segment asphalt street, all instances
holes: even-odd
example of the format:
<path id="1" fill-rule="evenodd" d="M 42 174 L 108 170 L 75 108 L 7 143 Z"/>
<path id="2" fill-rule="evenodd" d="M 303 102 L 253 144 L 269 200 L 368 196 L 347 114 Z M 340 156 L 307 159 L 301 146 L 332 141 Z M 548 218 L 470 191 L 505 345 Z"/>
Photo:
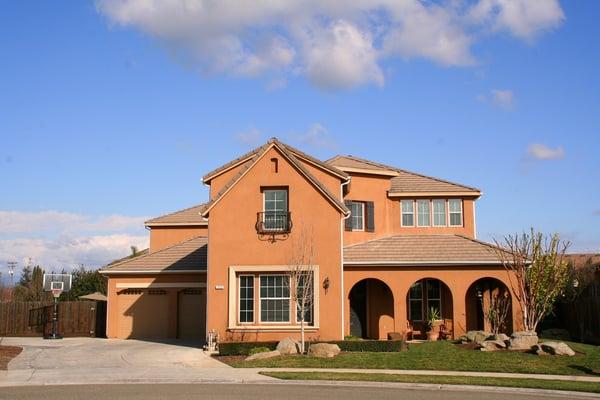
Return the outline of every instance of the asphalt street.
<path id="1" fill-rule="evenodd" d="M 566 399 L 570 397 L 541 394 L 520 394 L 503 392 L 465 391 L 454 389 L 443 390 L 429 389 L 405 389 L 384 387 L 330 386 L 291 384 L 136 384 L 120 384 L 118 385 L 84 385 L 5 387 L 0 389 L 0 399 L 29 400 L 60 400 L 73 399 L 98 400 L 103 399 L 156 400 L 160 399 L 171 400 L 211 399 L 228 400 L 238 399 L 253 400 L 273 399 L 306 400 L 365 400 L 369 399 L 436 400 L 504 400 L 508 399 L 517 400 Z"/>

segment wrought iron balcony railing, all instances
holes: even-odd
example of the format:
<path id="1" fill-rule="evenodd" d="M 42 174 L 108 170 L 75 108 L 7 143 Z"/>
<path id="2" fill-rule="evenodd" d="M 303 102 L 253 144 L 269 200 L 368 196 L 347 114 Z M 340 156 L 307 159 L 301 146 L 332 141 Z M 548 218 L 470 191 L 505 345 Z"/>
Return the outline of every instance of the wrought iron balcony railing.
<path id="1" fill-rule="evenodd" d="M 292 227 L 291 212 L 269 211 L 259 212 L 257 214 L 256 229 L 258 233 L 264 234 L 289 233 Z"/>

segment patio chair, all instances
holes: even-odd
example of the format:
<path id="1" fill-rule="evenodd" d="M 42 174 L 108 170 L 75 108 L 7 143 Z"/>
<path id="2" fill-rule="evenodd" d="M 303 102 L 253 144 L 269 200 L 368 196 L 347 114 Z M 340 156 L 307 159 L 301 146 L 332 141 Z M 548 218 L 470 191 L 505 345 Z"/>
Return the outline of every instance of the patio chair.
<path id="1" fill-rule="evenodd" d="M 423 333 L 419 330 L 415 330 L 412 324 L 412 321 L 407 321 L 406 340 L 410 340 L 414 339 L 415 336 L 419 336 L 419 338 L 422 334 Z"/>

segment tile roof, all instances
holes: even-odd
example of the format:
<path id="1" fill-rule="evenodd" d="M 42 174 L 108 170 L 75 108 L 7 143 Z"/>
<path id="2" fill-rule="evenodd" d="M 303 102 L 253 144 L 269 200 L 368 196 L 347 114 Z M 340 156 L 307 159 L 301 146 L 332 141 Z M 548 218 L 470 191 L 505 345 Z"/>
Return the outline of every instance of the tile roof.
<path id="1" fill-rule="evenodd" d="M 587 265 L 600 266 L 600 253 L 571 253 L 569 254 L 565 254 L 565 260 L 572 263 L 575 268 L 581 268 Z"/>
<path id="2" fill-rule="evenodd" d="M 458 265 L 487 264 L 501 264 L 494 251 L 496 246 L 460 235 L 395 235 L 344 247 L 344 265 L 360 264 L 413 265 Z"/>
<path id="3" fill-rule="evenodd" d="M 225 195 L 230 188 L 236 184 L 239 180 L 255 163 L 272 145 L 278 149 L 290 162 L 294 166 L 320 191 L 339 209 L 345 213 L 350 213 L 346 205 L 315 177 L 311 174 L 309 170 L 298 161 L 297 157 L 303 158 L 307 156 L 274 138 L 266 144 L 260 147 L 260 150 L 253 155 L 249 162 L 246 162 L 242 168 L 232 177 L 228 183 L 224 185 L 214 197 L 206 204 L 202 215 L 206 216 L 211 208 Z M 347 175 L 341 171 L 337 171 L 341 174 Z M 334 167 L 328 166 L 328 168 L 336 168 Z"/>
<path id="4" fill-rule="evenodd" d="M 208 237 L 195 237 L 166 248 L 161 250 L 108 266 L 102 269 L 101 273 L 109 274 L 123 272 L 143 272 L 156 273 L 190 271 L 196 271 L 201 272 L 206 271 L 207 265 L 207 249 Z"/>
<path id="5" fill-rule="evenodd" d="M 151 219 L 145 222 L 145 226 L 164 225 L 179 225 L 183 224 L 198 225 L 207 225 L 208 221 L 200 215 L 204 210 L 207 204 L 208 203 L 205 203 L 197 205 L 181 210 L 177 211 L 161 216 Z"/>
<path id="6" fill-rule="evenodd" d="M 334 166 L 363 169 L 368 169 L 376 171 L 387 171 L 396 172 L 399 176 L 391 177 L 389 193 L 400 193 L 404 192 L 408 193 L 421 192 L 472 192 L 474 196 L 480 194 L 479 189 L 429 176 L 413 172 L 349 155 L 345 156 L 338 155 L 326 161 Z"/>

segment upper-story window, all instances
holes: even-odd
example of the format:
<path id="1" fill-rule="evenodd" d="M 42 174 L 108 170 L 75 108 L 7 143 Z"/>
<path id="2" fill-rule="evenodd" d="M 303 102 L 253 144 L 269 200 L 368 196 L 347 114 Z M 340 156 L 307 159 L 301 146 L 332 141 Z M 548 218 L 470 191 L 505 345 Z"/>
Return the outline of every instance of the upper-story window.
<path id="1" fill-rule="evenodd" d="M 450 226 L 463 226 L 463 221 L 462 200 L 460 199 L 448 199 L 449 212 L 449 216 Z"/>
<path id="2" fill-rule="evenodd" d="M 375 228 L 375 221 L 374 202 L 366 201 L 346 200 L 345 203 L 346 207 L 350 210 L 350 216 L 346 219 L 345 228 L 346 231 L 359 231 L 374 232 Z"/>
<path id="3" fill-rule="evenodd" d="M 364 231 L 364 202 L 351 202 L 351 210 L 352 230 L 359 231 Z"/>
<path id="4" fill-rule="evenodd" d="M 446 226 L 446 200 L 442 199 L 432 199 L 433 219 L 433 226 Z"/>
<path id="5" fill-rule="evenodd" d="M 416 226 L 421 227 L 444 227 L 448 226 L 453 227 L 459 227 L 463 226 L 463 204 L 462 199 L 421 199 L 417 200 L 401 200 L 401 227 L 415 227 L 415 212 L 416 214 Z"/>
<path id="6" fill-rule="evenodd" d="M 402 216 L 401 223 L 403 227 L 410 227 L 414 226 L 414 200 L 401 200 L 401 208 Z"/>
<path id="7" fill-rule="evenodd" d="M 285 188 L 279 188 L 275 189 L 263 189 L 264 203 L 264 213 L 262 223 L 262 229 L 266 231 L 280 231 L 284 232 L 289 230 L 288 196 L 288 190 Z"/>
<path id="8" fill-rule="evenodd" d="M 430 200 L 417 200 L 417 225 L 420 227 L 426 227 L 430 226 Z"/>

